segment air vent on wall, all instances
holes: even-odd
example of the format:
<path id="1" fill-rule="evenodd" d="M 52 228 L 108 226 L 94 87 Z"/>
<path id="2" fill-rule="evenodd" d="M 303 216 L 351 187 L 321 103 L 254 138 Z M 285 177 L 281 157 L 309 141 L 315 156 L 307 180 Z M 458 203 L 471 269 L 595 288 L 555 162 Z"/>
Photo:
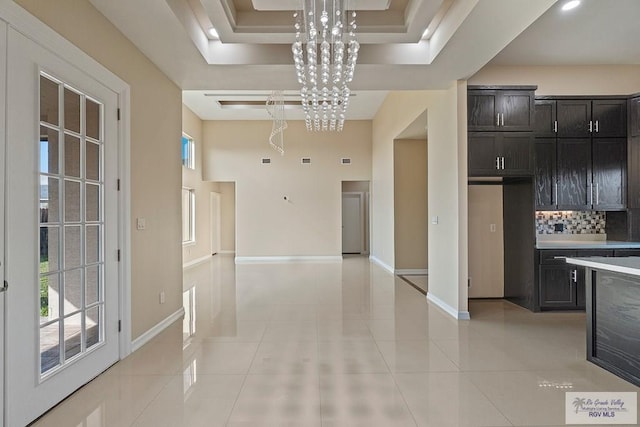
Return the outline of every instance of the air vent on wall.
<path id="1" fill-rule="evenodd" d="M 261 161 L 262 164 L 269 164 L 271 163 L 271 159 L 269 158 L 262 158 Z"/>
<path id="2" fill-rule="evenodd" d="M 341 158 L 341 164 L 346 165 L 350 165 L 351 163 L 351 158 Z"/>
<path id="3" fill-rule="evenodd" d="M 301 161 L 302 164 L 311 164 L 311 158 L 302 158 Z"/>

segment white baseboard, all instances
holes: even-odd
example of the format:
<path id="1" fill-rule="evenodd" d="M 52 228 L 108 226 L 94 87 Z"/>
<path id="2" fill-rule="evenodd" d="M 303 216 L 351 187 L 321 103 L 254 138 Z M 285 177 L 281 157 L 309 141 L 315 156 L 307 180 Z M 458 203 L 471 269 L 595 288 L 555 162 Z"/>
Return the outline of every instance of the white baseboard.
<path id="1" fill-rule="evenodd" d="M 342 256 L 272 256 L 250 257 L 242 257 L 236 256 L 235 261 L 236 264 L 270 263 L 300 262 L 342 262 Z"/>
<path id="2" fill-rule="evenodd" d="M 396 269 L 395 272 L 396 275 L 428 275 L 428 269 Z"/>
<path id="3" fill-rule="evenodd" d="M 459 311 L 454 308 L 430 292 L 428 292 L 426 297 L 428 301 L 430 301 L 443 310 L 456 319 L 461 320 L 470 320 L 470 315 L 468 311 Z"/>
<path id="4" fill-rule="evenodd" d="M 208 255 L 201 257 L 188 262 L 183 264 L 183 269 L 194 266 L 203 262 L 207 261 L 211 259 L 212 255 Z"/>
<path id="5" fill-rule="evenodd" d="M 370 261 L 371 261 L 380 266 L 389 272 L 393 274 L 394 274 L 394 269 L 390 266 L 385 263 L 376 257 L 372 255 L 369 256 Z"/>
<path id="6" fill-rule="evenodd" d="M 137 338 L 132 341 L 131 346 L 131 351 L 134 352 L 136 351 L 152 339 L 159 334 L 176 321 L 184 317 L 185 314 L 184 307 L 181 308 L 161 321 L 145 332 Z"/>

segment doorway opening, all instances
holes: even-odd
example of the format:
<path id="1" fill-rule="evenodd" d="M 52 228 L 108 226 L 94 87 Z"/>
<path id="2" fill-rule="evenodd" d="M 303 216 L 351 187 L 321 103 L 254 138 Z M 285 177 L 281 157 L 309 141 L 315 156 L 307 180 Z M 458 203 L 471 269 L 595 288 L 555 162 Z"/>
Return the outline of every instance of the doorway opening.
<path id="1" fill-rule="evenodd" d="M 369 253 L 370 220 L 369 219 L 370 211 L 369 207 L 370 201 L 370 181 L 342 181 L 342 255 L 365 255 Z"/>

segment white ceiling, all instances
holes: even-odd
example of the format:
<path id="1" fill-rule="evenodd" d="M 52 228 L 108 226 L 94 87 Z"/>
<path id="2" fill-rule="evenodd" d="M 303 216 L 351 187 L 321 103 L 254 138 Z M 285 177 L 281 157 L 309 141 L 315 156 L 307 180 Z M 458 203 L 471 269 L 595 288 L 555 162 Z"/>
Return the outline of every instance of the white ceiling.
<path id="1" fill-rule="evenodd" d="M 358 0 L 358 39 L 362 45 L 352 89 L 354 93 L 347 115 L 348 119 L 372 118 L 389 90 L 439 89 L 448 87 L 453 80 L 469 78 L 488 63 L 503 64 L 640 64 L 640 25 L 636 22 L 640 16 L 640 0 L 583 0 L 580 7 L 567 13 L 559 10 L 565 0 L 376 0 L 374 10 L 366 10 L 368 2 Z M 294 97 L 298 87 L 293 68 L 290 45 L 293 38 L 293 15 L 288 9 L 296 0 L 89 0 L 152 61 L 184 91 L 184 103 L 204 119 L 269 119 L 261 108 L 242 109 L 220 108 L 218 100 L 245 100 L 264 101 L 271 90 L 284 90 Z M 211 39 L 205 31 L 214 24 L 221 40 Z M 288 109 L 287 119 L 299 118 L 299 109 Z M 426 27 L 431 29 L 429 40 L 420 40 Z"/>

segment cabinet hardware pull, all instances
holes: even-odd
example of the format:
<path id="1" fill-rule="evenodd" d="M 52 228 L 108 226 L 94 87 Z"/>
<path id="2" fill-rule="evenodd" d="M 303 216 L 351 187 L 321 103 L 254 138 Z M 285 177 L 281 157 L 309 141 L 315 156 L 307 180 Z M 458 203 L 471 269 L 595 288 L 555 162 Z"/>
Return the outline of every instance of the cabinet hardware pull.
<path id="1" fill-rule="evenodd" d="M 597 119 L 595 122 L 595 132 L 598 133 L 599 131 L 599 122 Z"/>
<path id="2" fill-rule="evenodd" d="M 567 256 L 554 256 L 553 259 L 560 260 L 566 260 L 567 258 Z"/>
<path id="3" fill-rule="evenodd" d="M 501 169 L 504 170 L 505 168 L 505 158 L 503 157 L 501 157 Z"/>
<path id="4" fill-rule="evenodd" d="M 501 126 L 504 126 L 504 113 L 502 113 L 501 116 Z"/>
<path id="5" fill-rule="evenodd" d="M 497 156 L 496 159 L 496 169 L 499 170 L 500 168 L 500 157 Z"/>
<path id="6" fill-rule="evenodd" d="M 591 205 L 593 205 L 594 198 L 593 197 L 593 182 L 591 182 L 590 185 L 590 200 L 588 204 Z"/>
<path id="7" fill-rule="evenodd" d="M 599 205 L 599 183 L 596 183 L 596 203 L 594 204 Z"/>
<path id="8" fill-rule="evenodd" d="M 557 206 L 558 204 L 558 184 L 556 181 L 555 185 L 555 189 L 554 200 L 555 198 L 554 206 Z"/>
<path id="9" fill-rule="evenodd" d="M 7 291 L 8 287 L 8 282 L 5 280 L 4 279 L 2 287 L 0 287 L 0 293 Z"/>
<path id="10" fill-rule="evenodd" d="M 591 120 L 589 123 L 589 132 L 592 133 L 593 131 L 593 123 Z"/>
<path id="11" fill-rule="evenodd" d="M 558 123 L 556 119 L 554 122 L 554 132 L 557 133 L 558 131 Z"/>
<path id="12" fill-rule="evenodd" d="M 574 283 L 577 283 L 577 269 L 574 269 L 572 272 L 572 279 Z"/>
<path id="13" fill-rule="evenodd" d="M 500 113 L 497 113 L 496 118 L 497 116 L 496 122 L 496 126 L 500 126 Z"/>

